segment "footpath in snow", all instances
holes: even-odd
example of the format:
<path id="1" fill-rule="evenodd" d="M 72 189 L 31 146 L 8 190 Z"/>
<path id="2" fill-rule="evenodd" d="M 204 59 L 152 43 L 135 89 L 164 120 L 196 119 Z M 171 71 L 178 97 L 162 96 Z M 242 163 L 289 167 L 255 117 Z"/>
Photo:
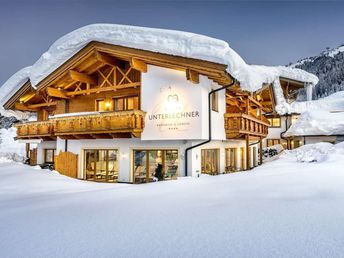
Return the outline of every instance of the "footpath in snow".
<path id="1" fill-rule="evenodd" d="M 219 176 L 204 176 L 200 178 L 182 178 L 178 180 L 141 185 L 92 183 L 68 178 L 55 173 L 1 160 L 0 169 L 0 257 L 214 257 L 343 257 L 344 249 L 344 145 L 323 144 L 309 145 L 282 155 L 278 160 L 267 163 L 251 171 Z"/>

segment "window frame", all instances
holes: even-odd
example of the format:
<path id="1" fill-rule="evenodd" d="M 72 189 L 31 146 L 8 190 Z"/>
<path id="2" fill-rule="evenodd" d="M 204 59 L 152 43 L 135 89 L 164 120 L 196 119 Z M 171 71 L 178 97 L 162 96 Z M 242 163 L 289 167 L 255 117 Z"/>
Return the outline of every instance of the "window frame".
<path id="1" fill-rule="evenodd" d="M 113 104 L 113 111 L 118 111 L 116 112 L 125 111 L 129 111 L 136 110 L 135 108 L 133 109 L 128 109 L 128 99 L 131 98 L 138 98 L 138 103 L 137 110 L 141 109 L 140 108 L 140 98 L 138 94 L 134 95 L 122 96 L 114 97 L 112 98 Z M 116 110 L 116 100 L 120 100 L 118 99 L 123 99 L 123 110 Z"/>
<path id="2" fill-rule="evenodd" d="M 270 124 L 269 128 L 281 128 L 281 117 L 268 117 L 270 118 L 266 118 L 268 119 Z M 276 126 L 274 122 L 273 123 L 274 119 L 278 119 L 279 123 L 280 124 Z"/>
<path id="3" fill-rule="evenodd" d="M 218 101 L 219 103 L 218 98 L 218 92 L 213 92 L 211 99 L 211 110 L 215 112 L 219 112 Z"/>
<path id="4" fill-rule="evenodd" d="M 47 148 L 45 149 L 44 150 L 44 163 L 53 164 L 54 164 L 54 159 L 56 151 L 56 149 L 51 148 Z M 52 161 L 49 161 L 48 163 L 47 158 L 47 151 L 53 151 L 52 156 Z"/>

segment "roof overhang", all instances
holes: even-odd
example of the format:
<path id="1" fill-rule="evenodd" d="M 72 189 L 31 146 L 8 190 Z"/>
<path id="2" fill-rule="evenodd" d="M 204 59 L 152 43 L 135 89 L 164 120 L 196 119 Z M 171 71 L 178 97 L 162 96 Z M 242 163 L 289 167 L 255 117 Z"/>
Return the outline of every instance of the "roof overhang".
<path id="1" fill-rule="evenodd" d="M 179 70 L 185 70 L 183 71 L 191 70 L 205 76 L 222 85 L 227 85 L 231 83 L 233 79 L 226 70 L 227 65 L 201 60 L 153 52 L 145 50 L 137 49 L 115 45 L 97 42 L 91 42 L 65 62 L 62 65 L 36 85 L 37 90 L 39 91 L 55 83 L 71 70 L 75 69 L 79 64 L 94 57 L 98 53 L 104 53 L 110 56 L 130 62 L 132 58 L 143 61 L 147 64 Z"/>

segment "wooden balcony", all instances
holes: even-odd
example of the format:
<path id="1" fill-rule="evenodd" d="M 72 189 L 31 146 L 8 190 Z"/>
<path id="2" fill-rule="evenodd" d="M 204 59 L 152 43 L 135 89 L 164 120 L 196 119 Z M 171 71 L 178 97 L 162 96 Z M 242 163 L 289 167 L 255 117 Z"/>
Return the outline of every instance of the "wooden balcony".
<path id="1" fill-rule="evenodd" d="M 35 139 L 52 140 L 58 137 L 65 139 L 86 139 L 109 138 L 121 138 L 140 137 L 144 127 L 144 122 L 145 112 L 138 110 L 132 111 L 109 112 L 98 114 L 71 116 L 52 118 L 46 121 L 21 123 L 16 125 L 17 129 L 17 139 Z"/>
<path id="2" fill-rule="evenodd" d="M 260 118 L 250 115 L 242 113 L 227 113 L 224 115 L 225 121 L 225 130 L 227 139 L 232 139 L 241 138 L 246 135 L 265 138 L 267 136 L 268 132 L 269 123 L 267 119 L 263 116 Z"/>

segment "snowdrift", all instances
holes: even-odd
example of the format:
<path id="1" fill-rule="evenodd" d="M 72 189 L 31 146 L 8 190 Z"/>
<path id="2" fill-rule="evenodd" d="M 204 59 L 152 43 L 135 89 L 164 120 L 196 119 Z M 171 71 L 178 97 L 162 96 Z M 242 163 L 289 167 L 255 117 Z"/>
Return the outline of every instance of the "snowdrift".
<path id="1" fill-rule="evenodd" d="M 16 135 L 16 128 L 11 127 L 13 128 L 6 129 L 4 128 L 0 129 L 0 158 L 2 161 L 7 160 L 19 161 L 23 161 L 26 154 L 25 145 L 14 140 L 14 138 Z"/>
<path id="2" fill-rule="evenodd" d="M 288 137 L 292 136 L 319 135 L 344 135 L 344 112 L 332 113 L 328 111 L 322 110 L 314 110 L 310 111 L 307 111 L 301 114 L 301 115 L 294 125 L 292 125 L 284 135 L 284 136 Z"/>
<path id="3" fill-rule="evenodd" d="M 333 145 L 333 144 L 325 142 L 322 142 L 314 144 L 309 144 L 305 145 L 293 150 L 286 150 L 284 154 L 280 157 L 290 158 L 295 160 L 298 162 L 323 162 L 330 159 L 342 160 L 344 166 L 344 142 Z"/>

